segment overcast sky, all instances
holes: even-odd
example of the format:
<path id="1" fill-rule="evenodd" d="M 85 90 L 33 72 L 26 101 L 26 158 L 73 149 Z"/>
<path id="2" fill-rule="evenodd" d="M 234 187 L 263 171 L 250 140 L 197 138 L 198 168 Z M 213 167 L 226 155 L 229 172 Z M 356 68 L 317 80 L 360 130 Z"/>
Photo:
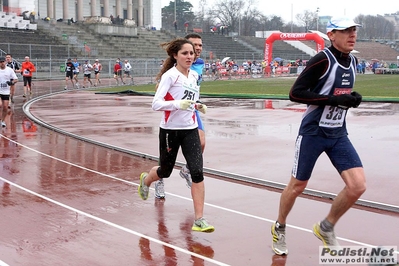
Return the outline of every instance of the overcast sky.
<path id="1" fill-rule="evenodd" d="M 295 23 L 296 14 L 301 13 L 306 10 L 314 12 L 319 8 L 319 16 L 341 16 L 345 15 L 354 18 L 359 14 L 368 15 L 383 15 L 387 13 L 394 13 L 399 11 L 399 0 L 384 0 L 383 2 L 375 1 L 343 0 L 337 0 L 321 1 L 317 3 L 313 0 L 299 0 L 294 1 L 280 0 L 272 1 L 274 0 L 257 0 L 257 5 L 260 11 L 267 16 L 274 15 L 281 16 L 285 23 L 289 23 L 292 19 Z M 184 0 L 190 2 L 191 2 L 194 7 L 194 12 L 199 11 L 199 0 Z M 216 0 L 206 0 L 206 4 L 209 8 L 218 1 Z M 161 0 L 162 7 L 169 5 L 170 0 Z"/>

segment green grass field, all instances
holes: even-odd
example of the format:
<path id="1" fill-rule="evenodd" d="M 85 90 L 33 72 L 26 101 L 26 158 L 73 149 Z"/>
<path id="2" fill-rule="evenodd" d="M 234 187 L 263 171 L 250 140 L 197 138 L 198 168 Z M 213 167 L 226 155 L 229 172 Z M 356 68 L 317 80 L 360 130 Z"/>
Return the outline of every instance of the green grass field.
<path id="1" fill-rule="evenodd" d="M 295 81 L 296 77 L 280 77 L 278 78 L 256 79 L 232 80 L 204 81 L 201 85 L 201 97 L 221 97 L 244 98 L 259 98 L 288 99 L 288 92 Z M 366 75 L 357 75 L 354 90 L 363 95 L 363 101 L 370 101 L 399 102 L 399 75 L 378 75 L 368 74 Z M 153 94 L 154 92 L 154 83 L 148 85 L 128 86 L 104 89 L 102 92 L 114 92 L 127 90 L 131 90 Z"/>

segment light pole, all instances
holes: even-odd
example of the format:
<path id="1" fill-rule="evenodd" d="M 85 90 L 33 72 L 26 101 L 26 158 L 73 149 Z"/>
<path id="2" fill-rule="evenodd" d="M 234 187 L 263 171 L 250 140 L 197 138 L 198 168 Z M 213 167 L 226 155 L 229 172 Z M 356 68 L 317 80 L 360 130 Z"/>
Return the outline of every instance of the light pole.
<path id="1" fill-rule="evenodd" d="M 318 32 L 319 20 L 319 7 L 317 7 L 316 14 L 317 18 L 316 20 L 317 26 L 316 24 L 316 29 Z"/>
<path id="2" fill-rule="evenodd" d="M 201 27 L 205 33 L 206 30 L 205 23 L 204 24 L 205 18 L 205 12 L 206 0 L 200 0 L 200 5 L 202 9 L 201 20 Z"/>
<path id="3" fill-rule="evenodd" d="M 174 18 L 176 22 L 176 1 L 178 0 L 175 0 L 174 5 Z"/>
<path id="4" fill-rule="evenodd" d="M 241 36 L 241 15 L 240 13 L 239 18 L 238 32 L 238 36 Z"/>

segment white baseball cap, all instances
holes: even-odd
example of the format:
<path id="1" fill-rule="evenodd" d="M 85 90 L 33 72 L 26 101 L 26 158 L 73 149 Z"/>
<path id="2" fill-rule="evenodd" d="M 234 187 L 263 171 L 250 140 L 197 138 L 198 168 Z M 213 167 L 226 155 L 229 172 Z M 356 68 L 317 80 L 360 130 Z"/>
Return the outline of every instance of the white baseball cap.
<path id="1" fill-rule="evenodd" d="M 351 27 L 356 26 L 361 27 L 363 26 L 359 24 L 354 22 L 353 19 L 346 17 L 336 17 L 338 18 L 332 17 L 327 24 L 326 29 L 327 29 L 327 33 L 333 30 L 344 30 Z"/>

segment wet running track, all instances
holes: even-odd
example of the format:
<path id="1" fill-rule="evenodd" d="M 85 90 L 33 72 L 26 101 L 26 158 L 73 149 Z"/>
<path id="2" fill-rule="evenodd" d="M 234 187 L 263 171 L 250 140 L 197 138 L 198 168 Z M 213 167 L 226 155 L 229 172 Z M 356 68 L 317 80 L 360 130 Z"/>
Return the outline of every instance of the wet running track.
<path id="1" fill-rule="evenodd" d="M 311 233 L 312 225 L 326 216 L 330 205 L 330 199 L 304 196 L 298 199 L 289 218 L 287 232 L 288 256 L 275 256 L 271 249 L 270 227 L 277 215 L 280 191 L 255 184 L 254 180 L 283 186 L 289 179 L 293 158 L 294 144 L 304 106 L 282 101 L 215 99 L 203 99 L 209 106 L 207 114 L 203 116 L 207 137 L 204 165 L 206 172 L 206 197 L 205 216 L 217 229 L 211 234 L 192 232 L 193 210 L 190 192 L 176 170 L 166 182 L 166 199 L 162 201 L 154 198 L 153 188 L 147 201 L 142 201 L 137 194 L 139 174 L 157 164 L 159 113 L 151 111 L 151 96 L 107 95 L 77 90 L 52 94 L 46 98 L 41 95 L 58 92 L 62 85 L 36 82 L 33 98 L 25 103 L 20 96 L 6 118 L 7 127 L 2 129 L 0 141 L 0 182 L 1 196 L 0 265 L 247 265 L 318 265 L 320 241 Z M 397 159 L 399 155 L 398 127 L 399 109 L 398 104 L 380 103 L 363 103 L 359 109 L 352 110 L 348 116 L 348 130 L 365 166 L 368 189 L 362 198 L 363 202 L 387 207 L 393 211 L 357 206 L 344 215 L 335 228 L 342 246 L 399 246 L 398 205 Z M 333 195 L 343 188 L 343 182 L 325 157 L 320 157 L 309 185 L 309 190 Z M 243 181 L 231 181 L 230 176 L 241 177 Z M 179 155 L 179 165 L 185 161 Z"/>

